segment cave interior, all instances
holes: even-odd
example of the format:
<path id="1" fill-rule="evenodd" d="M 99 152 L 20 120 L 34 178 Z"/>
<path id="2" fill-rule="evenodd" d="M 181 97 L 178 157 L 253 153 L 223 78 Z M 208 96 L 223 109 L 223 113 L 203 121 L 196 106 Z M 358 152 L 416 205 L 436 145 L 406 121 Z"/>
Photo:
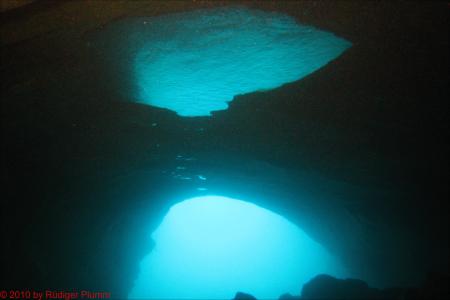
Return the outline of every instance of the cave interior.
<path id="1" fill-rule="evenodd" d="M 351 278 L 360 279 L 377 288 L 422 286 L 430 274 L 449 274 L 448 198 L 448 6 L 447 2 L 331 1 L 26 1 L 19 7 L 2 7 L 1 17 L 2 115 L 2 179 L 4 194 L 1 201 L 2 279 L 0 288 L 110 291 L 115 298 L 127 298 L 138 275 L 140 261 L 153 250 L 148 235 L 156 229 L 171 207 L 188 198 L 215 195 L 244 200 L 279 214 L 296 225 L 343 262 Z M 133 101 L 134 77 L 127 75 L 126 60 L 118 62 L 94 41 L 110 24 L 127 18 L 163 16 L 183 12 L 229 6 L 237 3 L 243 7 L 289 15 L 298 22 L 332 33 L 353 44 L 338 57 L 305 77 L 274 88 L 236 95 L 225 110 L 212 111 L 210 116 L 184 117 L 170 110 Z M 296 295 L 300 295 L 302 286 L 299 281 Z"/>

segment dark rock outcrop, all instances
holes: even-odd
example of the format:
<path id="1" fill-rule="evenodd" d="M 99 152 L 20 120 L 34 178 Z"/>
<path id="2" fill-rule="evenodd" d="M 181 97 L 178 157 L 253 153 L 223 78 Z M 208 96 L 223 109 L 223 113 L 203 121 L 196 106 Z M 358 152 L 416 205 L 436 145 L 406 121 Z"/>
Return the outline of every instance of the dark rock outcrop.
<path id="1" fill-rule="evenodd" d="M 427 278 L 420 288 L 404 287 L 393 287 L 382 289 L 372 288 L 364 281 L 357 279 L 338 279 L 326 274 L 319 275 L 313 278 L 303 286 L 301 296 L 294 296 L 288 293 L 281 295 L 277 300 L 309 300 L 354 299 L 403 300 L 420 300 L 430 299 L 437 300 L 450 298 L 448 282 L 449 282 L 449 277 L 448 273 L 440 272 L 433 272 L 428 274 Z M 233 300 L 257 300 L 254 296 L 244 293 L 238 292 Z"/>
<path id="2" fill-rule="evenodd" d="M 249 294 L 248 294 L 241 292 L 237 292 L 233 300 L 258 300 L 255 297 Z"/>
<path id="3" fill-rule="evenodd" d="M 294 296 L 288 293 L 286 293 L 282 295 L 279 298 L 279 300 L 299 300 L 302 298 L 299 296 Z"/>
<path id="4" fill-rule="evenodd" d="M 356 279 L 338 279 L 331 276 L 322 274 L 315 277 L 303 286 L 300 299 L 406 299 L 449 299 L 448 274 L 435 272 L 429 274 L 425 282 L 420 288 L 402 287 L 394 287 L 382 289 L 370 288 L 366 282 Z M 283 300 L 290 300 L 295 298 L 283 298 Z"/>
<path id="5" fill-rule="evenodd" d="M 331 276 L 322 274 L 315 277 L 303 286 L 301 296 L 305 299 L 365 299 L 380 298 L 381 294 L 379 290 L 370 287 L 363 281 L 355 279 L 344 279 L 346 280 L 337 279 Z"/>

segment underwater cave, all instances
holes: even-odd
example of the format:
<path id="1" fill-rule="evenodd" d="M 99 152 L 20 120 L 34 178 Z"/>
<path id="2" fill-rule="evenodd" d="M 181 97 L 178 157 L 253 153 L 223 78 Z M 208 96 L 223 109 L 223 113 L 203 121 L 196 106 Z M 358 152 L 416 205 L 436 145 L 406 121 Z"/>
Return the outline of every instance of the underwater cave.
<path id="1" fill-rule="evenodd" d="M 294 19 L 285 14 L 248 9 L 243 6 L 217 9 L 197 10 L 192 12 L 168 15 L 158 18 L 137 18 L 132 20 L 126 19 L 119 24 L 114 24 L 108 36 L 121 36 L 115 32 L 126 30 L 132 35 L 116 47 L 141 47 L 132 53 L 134 76 L 136 81 L 138 101 L 147 104 L 172 110 L 181 116 L 211 116 L 211 111 L 224 110 L 235 95 L 244 94 L 259 90 L 268 90 L 299 79 L 315 71 L 339 55 L 350 46 L 350 42 L 310 26 L 299 25 Z M 119 51 L 122 55 L 126 51 Z"/>
<path id="2" fill-rule="evenodd" d="M 446 174 L 448 170 L 448 67 L 448 7 L 447 3 L 325 1 L 24 1 L 1 3 L 2 74 L 2 166 L 4 193 L 1 206 L 2 268 L 0 296 L 54 295 L 54 299 L 91 295 L 121 299 L 349 299 L 389 299 L 446 298 L 448 294 L 449 246 Z"/>
<path id="3" fill-rule="evenodd" d="M 296 293 L 299 285 L 305 283 L 315 275 L 325 273 L 341 278 L 347 276 L 342 265 L 319 244 L 306 235 L 302 230 L 279 215 L 250 203 L 221 196 L 213 196 L 209 195 L 185 200 L 171 207 L 161 223 L 152 235 L 155 246 L 150 254 L 141 261 L 139 275 L 130 294 L 129 299 L 137 298 L 164 299 L 232 299 L 237 290 L 245 291 L 261 299 L 274 299 L 286 292 Z"/>

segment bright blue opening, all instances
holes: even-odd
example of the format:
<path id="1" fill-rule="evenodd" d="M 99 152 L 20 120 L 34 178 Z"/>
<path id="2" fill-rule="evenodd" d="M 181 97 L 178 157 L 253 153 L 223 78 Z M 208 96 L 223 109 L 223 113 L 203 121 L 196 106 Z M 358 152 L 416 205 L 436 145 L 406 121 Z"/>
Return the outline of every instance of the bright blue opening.
<path id="1" fill-rule="evenodd" d="M 345 272 L 337 260 L 333 257 L 319 244 L 313 240 L 299 228 L 279 215 L 248 202 L 219 196 L 205 196 L 186 200 L 172 207 L 152 236 L 156 244 L 154 250 L 140 263 L 140 273 L 128 298 L 189 299 L 232 299 L 237 291 L 246 292 L 260 298 L 277 298 L 283 293 L 299 294 L 303 284 L 317 274 L 324 273 L 343 278 Z"/>
<path id="2" fill-rule="evenodd" d="M 292 18 L 283 14 L 243 8 L 226 8 L 203 10 L 169 15 L 163 17 L 142 19 L 140 36 L 146 38 L 134 59 L 134 69 L 138 90 L 138 101 L 151 105 L 172 110 L 183 116 L 209 116 L 211 111 L 228 109 L 228 103 L 235 95 L 275 88 L 289 82 L 295 81 L 313 72 L 337 57 L 351 45 L 348 41 L 310 26 L 300 25 Z"/>

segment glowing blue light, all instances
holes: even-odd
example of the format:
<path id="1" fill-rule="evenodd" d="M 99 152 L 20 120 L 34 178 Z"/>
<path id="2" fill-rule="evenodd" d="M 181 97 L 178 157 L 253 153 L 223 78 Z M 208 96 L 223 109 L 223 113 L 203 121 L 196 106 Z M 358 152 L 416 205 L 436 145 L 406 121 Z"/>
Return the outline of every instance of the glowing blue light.
<path id="1" fill-rule="evenodd" d="M 140 273 L 128 298 L 215 299 L 232 299 L 237 291 L 243 291 L 254 295 L 259 298 L 277 298 L 283 293 L 299 294 L 303 284 L 317 274 L 326 273 L 340 278 L 344 272 L 339 263 L 320 245 L 307 236 L 302 230 L 279 215 L 250 203 L 219 196 L 206 196 L 186 200 L 173 206 L 152 236 L 156 244 L 154 250 L 140 263 Z"/>
<path id="2" fill-rule="evenodd" d="M 151 105 L 172 110 L 183 116 L 203 116 L 210 115 L 211 111 L 228 109 L 228 103 L 235 95 L 276 88 L 286 83 L 295 81 L 315 71 L 337 57 L 351 45 L 348 41 L 310 26 L 300 25 L 292 18 L 283 14 L 243 8 L 226 8 L 203 10 L 176 14 L 155 18 L 144 18 L 140 24 L 140 38 L 145 39 L 134 58 L 134 71 L 137 83 L 139 101 Z"/>

